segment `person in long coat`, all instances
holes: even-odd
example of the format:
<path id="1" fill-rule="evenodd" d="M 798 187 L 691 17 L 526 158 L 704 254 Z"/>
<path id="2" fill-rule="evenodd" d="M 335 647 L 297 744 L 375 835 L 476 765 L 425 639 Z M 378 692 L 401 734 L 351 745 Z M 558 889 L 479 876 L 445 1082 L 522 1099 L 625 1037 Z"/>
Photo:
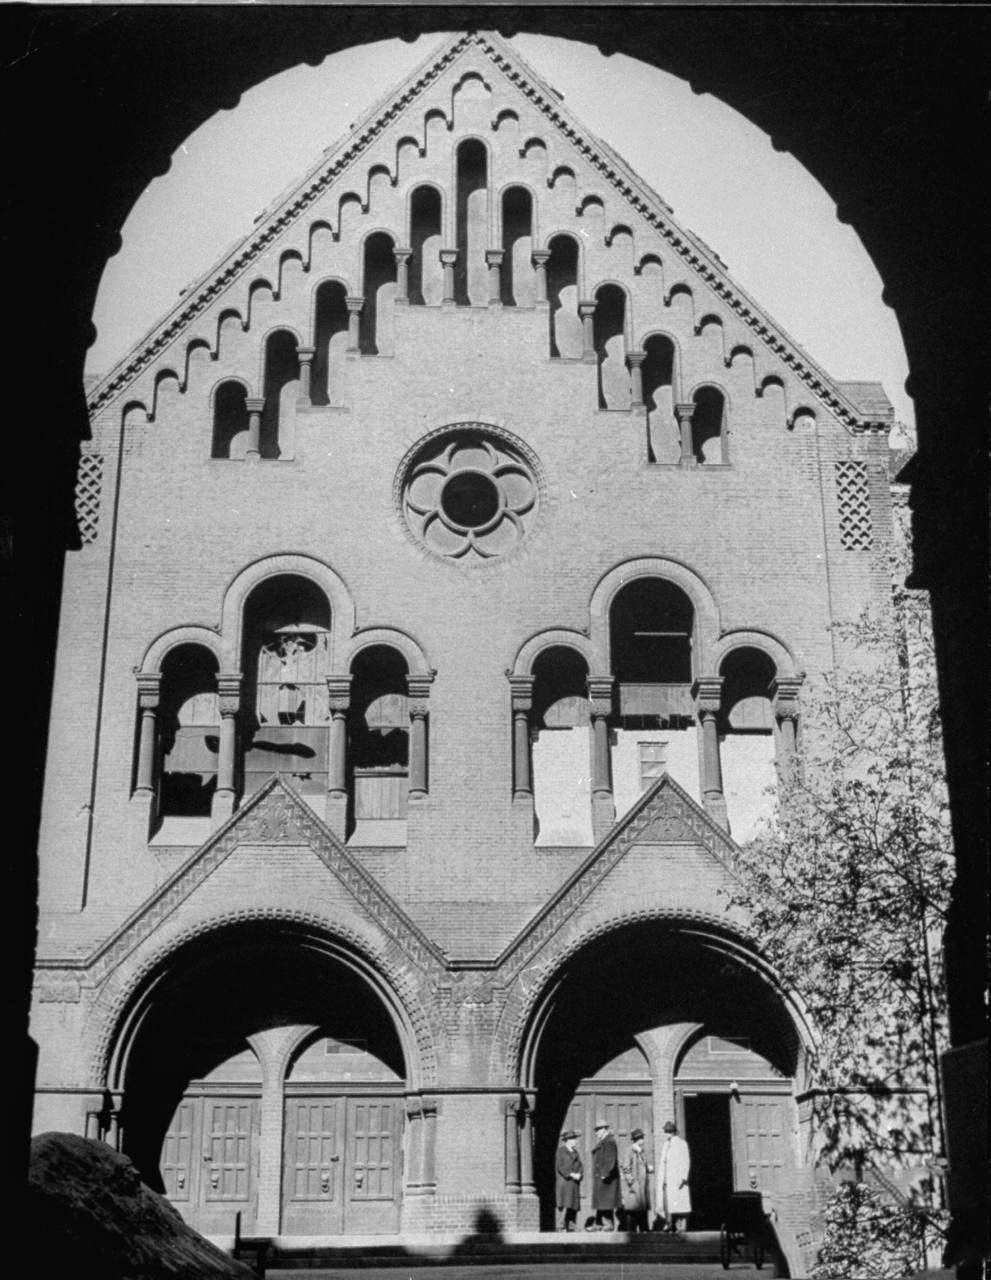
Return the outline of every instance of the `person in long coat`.
<path id="1" fill-rule="evenodd" d="M 592 1150 L 593 1185 L 592 1190 L 592 1207 L 595 1211 L 595 1230 L 617 1230 L 616 1210 L 620 1204 L 620 1187 L 617 1144 L 608 1124 L 603 1118 L 595 1123 L 596 1143 Z"/>
<path id="2" fill-rule="evenodd" d="M 692 1212 L 689 1186 L 690 1154 L 687 1142 L 678 1135 L 676 1125 L 669 1120 L 664 1126 L 665 1137 L 660 1158 L 659 1183 L 660 1203 L 658 1207 L 659 1212 L 666 1221 L 666 1231 L 685 1230 L 688 1215 Z"/>
<path id="3" fill-rule="evenodd" d="M 580 1184 L 583 1174 L 583 1164 L 575 1146 L 580 1135 L 574 1130 L 569 1130 L 563 1133 L 557 1150 L 555 1163 L 556 1177 L 556 1205 L 561 1214 L 559 1222 L 559 1230 L 574 1231 L 577 1214 L 580 1204 Z"/>
<path id="4" fill-rule="evenodd" d="M 651 1201 L 651 1176 L 653 1169 L 647 1160 L 643 1150 L 644 1132 L 640 1127 L 631 1131 L 631 1146 L 621 1166 L 622 1203 L 628 1231 L 646 1231 L 648 1227 L 648 1213 Z"/>

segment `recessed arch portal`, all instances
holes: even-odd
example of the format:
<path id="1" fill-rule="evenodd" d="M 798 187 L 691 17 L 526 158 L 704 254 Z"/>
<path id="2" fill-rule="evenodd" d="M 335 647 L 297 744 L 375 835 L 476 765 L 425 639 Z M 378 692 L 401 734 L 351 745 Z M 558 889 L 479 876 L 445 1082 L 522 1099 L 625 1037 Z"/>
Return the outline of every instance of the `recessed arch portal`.
<path id="1" fill-rule="evenodd" d="M 245 1229 L 282 1230 L 294 1234 L 331 1230 L 394 1231 L 398 1225 L 403 1091 L 419 1077 L 419 1057 L 411 1019 L 400 997 L 373 962 L 353 946 L 314 928 L 287 921 L 262 920 L 218 925 L 162 958 L 138 986 L 118 1021 L 107 1074 L 108 1087 L 122 1094 L 123 1145 L 149 1184 L 164 1192 L 191 1224 L 206 1232 L 230 1230 L 234 1212 L 241 1212 Z M 354 1170 L 377 1182 L 374 1200 L 353 1190 Z M 280 1176 L 272 1178 L 273 1161 L 281 1166 Z"/>
<path id="2" fill-rule="evenodd" d="M 789 1125 L 774 1156 L 791 1170 L 796 1160 L 790 1134 L 797 1121 L 793 1098 L 795 1082 L 803 1079 L 809 1036 L 800 1009 L 751 947 L 726 929 L 685 919 L 661 918 L 617 922 L 563 956 L 530 1003 L 514 1064 L 517 1084 L 531 1095 L 541 1119 L 533 1157 L 543 1226 L 553 1225 L 553 1157 L 561 1128 L 577 1128 L 587 1168 L 594 1116 L 606 1115 L 623 1147 L 634 1124 L 646 1130 L 648 1155 L 659 1150 L 658 1136 L 668 1118 L 684 1123 L 686 1091 L 679 1078 L 691 1081 L 691 1093 L 727 1097 L 731 1079 L 738 1084 L 741 1112 L 772 1099 Z M 734 1169 L 737 1189 L 747 1188 L 752 1164 L 744 1124 L 732 1128 L 732 1150 L 723 1153 Z M 686 1065 L 687 1045 L 695 1054 Z"/>

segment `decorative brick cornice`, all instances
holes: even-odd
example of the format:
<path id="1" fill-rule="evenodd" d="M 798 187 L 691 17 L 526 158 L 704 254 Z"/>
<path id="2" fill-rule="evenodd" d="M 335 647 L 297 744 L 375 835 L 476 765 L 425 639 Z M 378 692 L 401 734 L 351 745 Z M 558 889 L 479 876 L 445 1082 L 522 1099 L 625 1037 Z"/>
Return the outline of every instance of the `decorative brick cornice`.
<path id="1" fill-rule="evenodd" d="M 236 282 L 257 259 L 314 204 L 327 188 L 363 157 L 373 143 L 469 48 L 479 47 L 509 81 L 666 242 L 713 291 L 850 431 L 887 430 L 890 425 L 865 417 L 832 380 L 729 276 L 716 255 L 700 240 L 673 220 L 671 207 L 627 166 L 620 156 L 600 140 L 592 138 L 563 107 L 559 98 L 510 47 L 492 32 L 462 34 L 427 60 L 394 92 L 374 107 L 328 160 L 322 158 L 258 230 L 251 233 L 225 259 L 191 286 L 177 307 L 97 385 L 88 403 L 93 414 L 115 397 L 181 334 L 184 328 Z M 455 250 L 441 249 L 441 261 Z"/>

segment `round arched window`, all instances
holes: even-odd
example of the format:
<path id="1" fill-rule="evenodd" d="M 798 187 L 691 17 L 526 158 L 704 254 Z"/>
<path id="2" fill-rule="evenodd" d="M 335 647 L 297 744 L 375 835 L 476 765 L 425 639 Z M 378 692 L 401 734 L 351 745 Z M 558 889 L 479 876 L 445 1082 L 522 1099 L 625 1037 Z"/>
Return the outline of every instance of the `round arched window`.
<path id="1" fill-rule="evenodd" d="M 540 493 L 536 464 L 525 447 L 478 423 L 455 426 L 424 441 L 404 463 L 399 476 L 402 512 L 409 531 L 431 551 L 443 557 L 467 561 L 485 561 L 505 554 L 521 544 L 535 517 Z"/>

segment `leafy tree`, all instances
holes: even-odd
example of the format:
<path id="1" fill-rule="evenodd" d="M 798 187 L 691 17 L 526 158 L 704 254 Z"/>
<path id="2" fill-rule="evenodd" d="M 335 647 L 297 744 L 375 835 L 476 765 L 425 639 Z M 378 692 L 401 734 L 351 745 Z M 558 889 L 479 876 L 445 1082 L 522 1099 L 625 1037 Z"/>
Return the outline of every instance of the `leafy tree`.
<path id="1" fill-rule="evenodd" d="M 825 1208 L 825 1241 L 809 1280 L 901 1280 L 917 1271 L 922 1258 L 920 1251 L 920 1229 L 923 1225 L 917 1212 L 910 1206 L 887 1203 L 871 1188 L 861 1183 L 847 1182 L 838 1187 Z"/>
<path id="2" fill-rule="evenodd" d="M 796 767 L 778 782 L 774 818 L 738 855 L 741 886 L 732 901 L 747 908 L 766 955 L 805 1002 L 819 1037 L 812 1059 L 814 1159 L 828 1167 L 920 1167 L 943 1153 L 937 1056 L 946 1045 L 946 1011 L 940 950 L 952 874 L 950 827 L 937 700 L 935 657 L 926 601 L 900 585 L 893 588 L 892 608 L 865 613 L 854 623 L 834 626 L 837 668 L 803 687 L 803 742 Z M 939 1201 L 939 1189 L 922 1185 L 922 1199 Z M 896 583 L 905 580 L 901 564 L 893 565 Z"/>

